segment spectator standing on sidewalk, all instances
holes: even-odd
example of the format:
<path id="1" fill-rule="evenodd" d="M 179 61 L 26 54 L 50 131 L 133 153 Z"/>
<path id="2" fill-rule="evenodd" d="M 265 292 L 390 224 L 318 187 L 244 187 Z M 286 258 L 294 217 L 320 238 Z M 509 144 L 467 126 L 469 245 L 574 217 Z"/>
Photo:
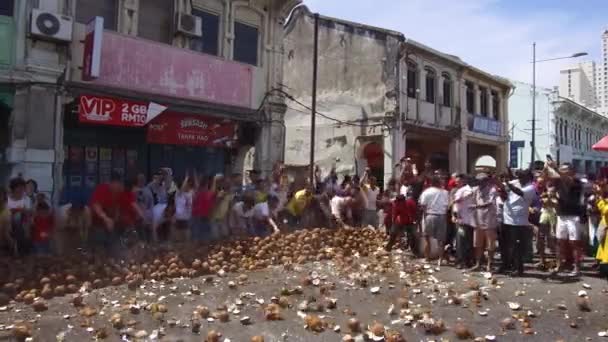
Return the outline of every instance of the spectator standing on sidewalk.
<path id="1" fill-rule="evenodd" d="M 418 254 L 417 247 L 416 224 L 417 210 L 418 210 L 416 201 L 413 197 L 413 192 L 410 191 L 407 197 L 399 194 L 394 201 L 392 207 L 392 226 L 390 230 L 389 240 L 385 250 L 390 251 L 394 245 L 402 236 L 404 232 L 406 234 L 407 246 L 414 255 Z"/>
<path id="2" fill-rule="evenodd" d="M 424 254 L 426 261 L 430 260 L 431 254 L 431 239 L 436 239 L 439 251 L 438 265 L 442 265 L 444 258 L 445 251 L 444 249 L 447 236 L 447 215 L 449 200 L 449 196 L 448 191 L 442 188 L 441 180 L 438 176 L 431 177 L 430 187 L 423 191 L 419 199 L 419 203 L 423 213 L 423 236 L 425 241 Z"/>
<path id="3" fill-rule="evenodd" d="M 31 248 L 31 224 L 33 208 L 33 204 L 30 198 L 25 193 L 26 183 L 22 178 L 13 178 L 10 182 L 9 187 L 10 191 L 7 202 L 7 207 L 11 215 L 11 221 L 12 235 L 15 242 L 17 253 L 21 256 L 29 255 Z"/>
<path id="4" fill-rule="evenodd" d="M 526 230 L 530 229 L 529 216 L 529 209 L 536 195 L 536 191 L 532 181 L 532 173 L 528 170 L 518 172 L 517 179 L 506 182 L 502 186 L 504 189 L 503 194 L 505 195 L 503 209 L 503 225 L 501 241 L 504 245 L 501 251 L 505 252 L 500 254 L 503 258 L 501 267 L 499 272 L 513 271 L 519 276 L 523 275 L 524 269 L 524 265 L 523 261 L 525 249 Z"/>
<path id="5" fill-rule="evenodd" d="M 586 220 L 586 211 L 583 184 L 575 175 L 574 168 L 569 164 L 562 164 L 556 173 L 552 163 L 546 165 L 552 170 L 549 175 L 556 184 L 558 200 L 557 213 L 556 237 L 558 241 L 558 253 L 557 266 L 552 273 L 556 274 L 562 270 L 564 260 L 568 258 L 565 251 L 570 250 L 572 254 L 572 258 L 574 266 L 571 276 L 580 276 L 581 257 L 584 249 L 585 242 L 582 240 L 583 234 L 582 227 Z"/>
<path id="6" fill-rule="evenodd" d="M 488 175 L 484 173 L 477 174 L 478 185 L 473 194 L 474 201 L 472 207 L 475 214 L 474 246 L 476 263 L 473 270 L 480 270 L 484 251 L 487 251 L 486 271 L 491 273 L 496 246 L 498 222 L 497 221 L 497 209 L 496 202 L 498 197 L 494 185 Z"/>
<path id="7" fill-rule="evenodd" d="M 473 259 L 474 255 L 473 250 L 474 217 L 475 213 L 472 209 L 474 203 L 473 188 L 469 185 L 469 181 L 466 175 L 460 174 L 455 177 L 455 192 L 453 198 L 453 204 L 452 208 L 453 220 L 457 226 L 456 241 L 456 250 L 457 268 L 469 267 L 473 265 Z"/>

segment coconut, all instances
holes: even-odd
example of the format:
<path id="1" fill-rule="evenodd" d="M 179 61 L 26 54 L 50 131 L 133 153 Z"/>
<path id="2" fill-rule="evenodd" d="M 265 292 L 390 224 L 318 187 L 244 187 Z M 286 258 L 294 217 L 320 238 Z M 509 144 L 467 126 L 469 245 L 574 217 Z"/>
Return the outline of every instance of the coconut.
<path id="1" fill-rule="evenodd" d="M 205 306 L 197 306 L 196 308 L 196 312 L 202 317 L 200 318 L 206 319 L 209 317 L 210 313 L 209 308 L 208 308 Z"/>
<path id="2" fill-rule="evenodd" d="M 23 301 L 25 304 L 30 305 L 34 302 L 35 298 L 35 295 L 31 293 L 28 293 L 23 296 Z"/>
<path id="3" fill-rule="evenodd" d="M 76 307 L 82 307 L 84 302 L 83 297 L 78 295 L 79 296 L 75 296 L 72 300 L 72 304 Z"/>
<path id="4" fill-rule="evenodd" d="M 97 310 L 91 307 L 85 307 L 79 311 L 80 315 L 87 317 L 92 317 L 96 315 L 97 314 Z"/>
<path id="5" fill-rule="evenodd" d="M 505 318 L 501 321 L 501 325 L 502 329 L 507 330 L 511 330 L 515 329 L 515 321 L 513 318 L 507 317 L 509 318 Z"/>
<path id="6" fill-rule="evenodd" d="M 453 330 L 458 339 L 462 339 L 462 340 L 466 339 L 470 339 L 474 337 L 473 333 L 470 331 L 468 327 L 461 323 L 457 323 L 454 327 Z"/>
<path id="7" fill-rule="evenodd" d="M 355 318 L 350 318 L 347 324 L 347 325 L 349 329 L 352 333 L 359 333 L 361 330 L 361 328 L 359 320 Z"/>
<path id="8" fill-rule="evenodd" d="M 371 326 L 369 327 L 370 335 L 371 333 L 371 338 L 375 341 L 382 341 L 384 338 L 385 333 L 385 329 L 383 325 L 377 322 L 376 322 Z"/>
<path id="9" fill-rule="evenodd" d="M 210 330 L 207 334 L 206 341 L 204 342 L 219 342 L 222 335 L 214 330 Z"/>
<path id="10" fill-rule="evenodd" d="M 32 305 L 33 308 L 35 312 L 40 312 L 48 310 L 48 305 L 45 300 L 40 299 L 38 300 L 36 300 Z"/>
<path id="11" fill-rule="evenodd" d="M 265 309 L 264 308 L 264 313 L 266 320 L 274 321 L 277 320 L 282 320 L 282 318 L 279 305 L 272 303 L 268 305 L 267 305 Z"/>
<path id="12" fill-rule="evenodd" d="M 12 330 L 13 336 L 17 341 L 24 341 L 32 336 L 32 329 L 31 325 L 23 322 L 21 322 L 14 325 Z"/>
<path id="13" fill-rule="evenodd" d="M 390 331 L 387 333 L 386 342 L 406 342 L 403 336 L 399 332 L 395 331 Z"/>
<path id="14" fill-rule="evenodd" d="M 116 313 L 111 316 L 110 321 L 111 325 L 116 329 L 122 329 L 124 326 L 124 322 L 121 315 L 118 313 Z"/>
<path id="15" fill-rule="evenodd" d="M 227 311 L 219 311 L 213 315 L 219 320 L 219 321 L 224 323 L 229 321 L 229 315 Z"/>
<path id="16" fill-rule="evenodd" d="M 580 311 L 586 312 L 590 312 L 591 310 L 590 304 L 588 298 L 589 297 L 577 297 L 576 302 L 576 304 Z"/>
<path id="17" fill-rule="evenodd" d="M 306 325 L 306 329 L 310 330 L 314 332 L 320 332 L 324 331 L 325 327 L 324 328 L 324 323 L 318 316 L 314 315 L 306 315 L 304 319 Z"/>
<path id="18" fill-rule="evenodd" d="M 66 287 L 63 285 L 59 285 L 57 286 L 56 286 L 53 292 L 55 296 L 60 297 L 64 296 L 66 292 Z"/>

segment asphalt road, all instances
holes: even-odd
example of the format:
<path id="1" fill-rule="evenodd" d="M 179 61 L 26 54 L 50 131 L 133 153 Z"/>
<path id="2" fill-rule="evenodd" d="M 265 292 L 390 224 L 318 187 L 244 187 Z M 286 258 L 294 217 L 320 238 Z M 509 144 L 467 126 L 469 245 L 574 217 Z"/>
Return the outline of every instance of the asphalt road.
<path id="1" fill-rule="evenodd" d="M 147 282 L 135 292 L 123 286 L 100 289 L 84 295 L 84 303 L 98 312 L 87 319 L 71 303 L 74 294 L 49 300 L 49 310 L 36 314 L 30 306 L 19 303 L 0 308 L 0 340 L 12 341 L 12 327 L 19 319 L 31 323 L 34 341 L 82 341 L 93 340 L 98 329 L 105 329 L 107 341 L 136 340 L 130 336 L 144 329 L 148 336 L 139 340 L 152 340 L 160 333 L 162 341 L 205 341 L 208 331 L 214 330 L 222 334 L 220 341 L 250 341 L 253 335 L 262 335 L 267 341 L 340 341 L 348 332 L 347 321 L 355 316 L 364 327 L 377 321 L 392 330 L 399 331 L 407 341 L 431 341 L 458 340 L 452 328 L 461 321 L 475 337 L 498 341 L 600 341 L 608 338 L 597 336 L 599 332 L 608 330 L 608 282 L 594 277 L 547 279 L 542 273 L 529 273 L 520 279 L 480 273 L 470 274 L 448 267 L 425 266 L 398 253 L 391 255 L 393 267 L 385 273 L 369 272 L 368 258 L 360 258 L 353 268 L 345 269 L 330 262 L 315 263 L 291 268 L 277 267 L 249 273 L 244 281 L 234 274 L 209 278 L 177 279 L 169 283 Z M 337 308 L 315 313 L 327 325 L 323 333 L 306 330 L 301 311 L 304 301 L 324 303 L 326 297 L 337 299 Z M 212 313 L 223 304 L 231 312 L 229 322 L 203 320 L 199 335 L 191 331 L 191 313 L 200 305 L 207 306 Z M 265 320 L 264 309 L 274 297 L 281 297 L 281 288 L 292 289 L 302 286 L 302 294 L 287 295 L 290 307 L 281 309 L 282 321 Z M 446 331 L 438 335 L 427 334 L 422 323 L 411 317 L 423 314 L 445 323 Z M 114 313 L 120 313 L 124 322 L 134 324 L 130 330 L 113 328 L 109 321 Z M 144 308 L 150 303 L 161 303 L 167 307 L 167 313 L 154 315 Z M 517 317 L 514 330 L 503 330 L 500 322 L 507 317 Z M 577 297 L 585 295 L 585 290 L 591 311 L 581 311 L 577 305 Z M 406 296 L 410 308 L 402 310 L 397 300 Z M 134 300 L 141 308 L 140 313 L 131 313 Z M 250 325 L 241 325 L 240 318 L 250 316 Z M 319 285 L 306 284 L 312 279 L 318 279 Z M 200 294 L 192 294 L 192 286 L 201 290 Z M 395 305 L 394 314 L 389 314 L 390 305 Z M 340 326 L 340 333 L 334 330 L 335 324 Z M 373 294 L 374 287 L 379 287 L 377 294 Z M 234 289 L 228 285 L 231 281 L 235 283 Z M 242 305 L 234 305 L 239 299 Z"/>

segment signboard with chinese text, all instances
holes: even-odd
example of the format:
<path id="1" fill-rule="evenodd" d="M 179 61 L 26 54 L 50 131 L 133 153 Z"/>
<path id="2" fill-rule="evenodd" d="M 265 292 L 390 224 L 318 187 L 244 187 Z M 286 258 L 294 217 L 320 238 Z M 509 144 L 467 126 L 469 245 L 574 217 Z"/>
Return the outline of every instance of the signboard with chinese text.
<path id="1" fill-rule="evenodd" d="M 150 143 L 172 145 L 205 146 L 230 148 L 235 146 L 235 139 L 236 127 L 235 123 L 225 119 L 220 119 L 175 113 L 167 112 L 154 120 L 148 125 L 147 140 Z"/>

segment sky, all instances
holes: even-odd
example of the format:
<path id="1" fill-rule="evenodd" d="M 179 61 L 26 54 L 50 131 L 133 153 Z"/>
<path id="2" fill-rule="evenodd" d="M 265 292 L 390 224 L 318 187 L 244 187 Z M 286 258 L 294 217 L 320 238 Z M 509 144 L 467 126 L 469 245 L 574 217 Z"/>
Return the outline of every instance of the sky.
<path id="1" fill-rule="evenodd" d="M 410 38 L 443 52 L 456 55 L 471 64 L 488 72 L 514 80 L 532 83 L 532 43 L 537 42 L 537 60 L 567 56 L 577 52 L 587 52 L 590 56 L 541 63 L 537 63 L 537 82 L 540 86 L 551 87 L 559 85 L 559 69 L 583 60 L 600 60 L 601 34 L 608 27 L 608 0 L 324 0 L 303 0 L 312 12 L 398 31 Z"/>

